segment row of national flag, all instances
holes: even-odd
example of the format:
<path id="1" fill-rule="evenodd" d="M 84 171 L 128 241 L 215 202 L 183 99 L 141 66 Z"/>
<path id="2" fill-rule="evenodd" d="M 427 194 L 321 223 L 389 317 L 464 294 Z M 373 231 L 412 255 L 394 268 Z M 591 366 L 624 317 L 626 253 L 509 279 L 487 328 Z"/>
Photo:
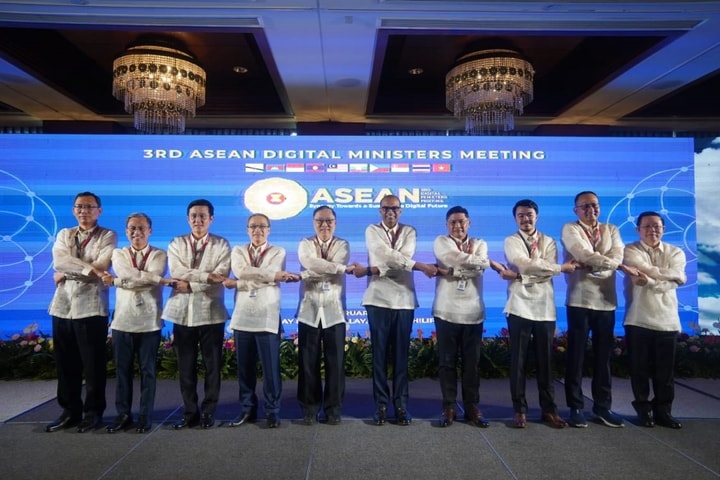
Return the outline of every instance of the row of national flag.
<path id="1" fill-rule="evenodd" d="M 451 172 L 451 164 L 447 163 L 331 163 L 327 164 L 323 163 L 282 163 L 278 164 L 254 163 L 245 163 L 245 172 L 252 173 L 275 172 L 298 173 L 444 173 Z"/>

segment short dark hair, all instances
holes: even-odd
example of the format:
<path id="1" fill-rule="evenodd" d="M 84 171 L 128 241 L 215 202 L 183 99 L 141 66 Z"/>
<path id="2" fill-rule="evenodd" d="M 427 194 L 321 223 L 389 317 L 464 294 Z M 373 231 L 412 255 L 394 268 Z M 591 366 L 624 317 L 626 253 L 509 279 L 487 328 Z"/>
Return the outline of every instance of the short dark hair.
<path id="1" fill-rule="evenodd" d="M 102 206 L 100 197 L 92 192 L 86 191 L 87 192 L 82 192 L 77 194 L 75 197 L 74 202 L 80 197 L 86 197 L 88 196 L 93 197 L 96 202 L 98 207 Z"/>
<path id="2" fill-rule="evenodd" d="M 575 196 L 574 201 L 574 205 L 577 204 L 578 199 L 582 196 L 587 194 L 591 194 L 595 196 L 597 198 L 599 198 L 597 194 L 595 192 L 591 191 L 582 191 Z"/>
<path id="3" fill-rule="evenodd" d="M 534 209 L 536 214 L 539 214 L 539 209 L 537 204 L 533 200 L 528 199 L 524 199 L 517 201 L 513 208 L 512 212 L 514 218 L 518 207 L 525 207 Z"/>
<path id="4" fill-rule="evenodd" d="M 381 206 L 383 202 L 388 199 L 394 199 L 398 201 L 399 204 L 400 202 L 400 206 L 402 206 L 402 202 L 400 201 L 399 197 L 393 194 L 385 194 L 387 195 L 383 196 L 380 202 L 380 204 Z"/>
<path id="5" fill-rule="evenodd" d="M 205 199 L 197 199 L 192 201 L 188 204 L 187 211 L 187 215 L 189 215 L 189 212 L 192 207 L 199 206 L 204 206 L 208 207 L 209 213 L 210 216 L 214 216 L 214 208 L 211 202 Z"/>
<path id="6" fill-rule="evenodd" d="M 146 220 L 148 224 L 149 227 L 152 228 L 152 221 L 150 217 L 146 214 L 141 212 L 136 212 L 129 214 L 127 218 L 126 219 L 126 228 L 128 223 L 132 218 L 142 218 Z"/>
<path id="7" fill-rule="evenodd" d="M 446 221 L 448 220 L 451 215 L 461 213 L 459 214 L 464 214 L 468 219 L 469 217 L 469 213 L 467 209 L 461 206 L 454 206 L 449 209 L 446 214 Z"/>
<path id="8" fill-rule="evenodd" d="M 652 216 L 659 217 L 663 226 L 665 225 L 664 220 L 660 214 L 656 212 L 652 211 L 646 211 L 644 212 L 643 212 L 638 215 L 636 223 L 637 227 L 640 227 L 643 218 Z"/>
<path id="9" fill-rule="evenodd" d="M 249 224 L 251 218 L 256 217 L 254 216 L 259 216 L 265 219 L 269 227 L 271 224 L 270 220 L 268 216 L 262 213 L 253 213 L 248 217 L 247 222 Z"/>
<path id="10" fill-rule="evenodd" d="M 313 214 L 313 219 L 317 213 L 323 210 L 330 210 L 334 218 L 336 218 L 336 214 L 334 210 L 330 207 L 326 205 L 322 205 L 314 209 Z"/>

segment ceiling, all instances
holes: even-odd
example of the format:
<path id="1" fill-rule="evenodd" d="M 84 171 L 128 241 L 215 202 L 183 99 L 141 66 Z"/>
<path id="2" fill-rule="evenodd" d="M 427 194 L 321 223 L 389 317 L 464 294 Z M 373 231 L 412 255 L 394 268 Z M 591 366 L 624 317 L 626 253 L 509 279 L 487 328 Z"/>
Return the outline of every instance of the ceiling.
<path id="1" fill-rule="evenodd" d="M 142 35 L 170 37 L 186 46 L 207 71 L 207 101 L 188 122 L 188 132 L 297 131 L 301 134 L 356 134 L 395 130 L 461 132 L 465 124 L 445 109 L 444 79 L 457 57 L 479 45 L 512 44 L 526 56 L 536 70 L 534 100 L 516 120 L 516 134 L 604 134 L 610 132 L 662 132 L 666 134 L 720 133 L 720 1 L 637 1 L 628 3 L 577 1 L 303 0 L 172 0 L 49 0 L 0 2 L 0 127 L 36 127 L 49 131 L 68 131 L 101 126 L 132 133 L 132 119 L 111 92 L 113 58 Z M 233 70 L 236 65 L 248 70 L 242 75 Z M 422 69 L 422 75 L 411 75 L 411 69 Z"/>

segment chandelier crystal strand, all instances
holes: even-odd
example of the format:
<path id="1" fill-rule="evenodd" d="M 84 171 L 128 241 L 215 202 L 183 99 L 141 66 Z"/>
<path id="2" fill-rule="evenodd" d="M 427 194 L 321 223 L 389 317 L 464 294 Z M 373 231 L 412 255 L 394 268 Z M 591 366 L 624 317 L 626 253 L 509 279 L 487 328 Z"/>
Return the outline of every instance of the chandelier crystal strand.
<path id="1" fill-rule="evenodd" d="M 524 107 L 533 101 L 533 84 L 534 70 L 531 64 L 516 51 L 505 49 L 489 49 L 475 52 L 462 56 L 446 76 L 446 106 L 457 117 L 465 119 L 465 132 L 471 135 L 496 134 L 514 129 L 514 116 L 523 114 Z"/>
<path id="2" fill-rule="evenodd" d="M 113 64 L 113 96 L 124 103 L 126 112 L 134 115 L 134 125 L 136 129 L 149 133 L 184 133 L 187 117 L 195 117 L 196 108 L 205 105 L 206 77 L 205 70 L 195 62 L 192 56 L 180 50 L 162 46 L 139 45 L 128 48 L 126 52 L 116 58 Z"/>

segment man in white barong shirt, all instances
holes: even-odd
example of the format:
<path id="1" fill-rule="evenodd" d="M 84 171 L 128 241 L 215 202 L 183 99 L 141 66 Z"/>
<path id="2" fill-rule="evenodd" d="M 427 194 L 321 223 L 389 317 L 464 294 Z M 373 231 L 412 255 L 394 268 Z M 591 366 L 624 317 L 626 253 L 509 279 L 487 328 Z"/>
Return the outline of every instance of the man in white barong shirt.
<path id="1" fill-rule="evenodd" d="M 112 253 L 117 244 L 117 233 L 97 224 L 102 211 L 101 199 L 92 192 L 83 192 L 76 195 L 73 206 L 73 213 L 78 223 L 77 227 L 65 228 L 58 232 L 52 251 L 56 289 L 48 311 L 52 317 L 54 350 L 58 378 L 57 401 L 63 410 L 59 418 L 45 427 L 48 433 L 77 425 L 80 433 L 95 429 L 101 425 L 106 403 L 105 391 L 106 383 L 106 363 L 109 305 L 109 290 L 102 280 L 110 266 Z M 85 381 L 85 401 L 82 400 L 83 377 Z"/>
<path id="2" fill-rule="evenodd" d="M 617 307 L 616 270 L 632 275 L 637 273 L 636 269 L 622 264 L 624 246 L 618 229 L 615 225 L 599 222 L 600 206 L 598 198 L 594 192 L 584 191 L 575 195 L 574 210 L 578 221 L 566 223 L 562 229 L 562 240 L 565 262 L 575 260 L 579 268 L 566 276 L 567 284 L 566 306 L 568 323 L 565 386 L 566 403 L 570 410 L 568 422 L 572 427 L 587 428 L 584 412 L 584 397 L 582 389 L 583 366 L 588 338 L 591 331 L 593 356 L 591 391 L 593 402 L 592 412 L 599 421 L 610 427 L 624 427 L 623 419 L 611 411 L 612 401 L 611 386 L 610 357 L 614 339 L 615 313 Z"/>
<path id="3" fill-rule="evenodd" d="M 352 274 L 355 266 L 349 263 L 350 247 L 347 241 L 334 235 L 337 224 L 335 211 L 327 206 L 320 206 L 313 211 L 314 236 L 302 239 L 298 247 L 298 258 L 302 267 L 301 276 L 300 301 L 297 315 L 298 329 L 299 364 L 297 397 L 303 412 L 303 424 L 310 425 L 316 422 L 320 407 L 324 410 L 326 422 L 332 426 L 341 423 L 341 411 L 345 389 L 344 351 L 346 327 L 345 274 Z M 325 384 L 323 389 L 323 378 L 321 365 L 324 365 Z"/>
<path id="4" fill-rule="evenodd" d="M 232 271 L 235 278 L 226 279 L 224 287 L 235 290 L 235 304 L 230 324 L 234 334 L 241 412 L 228 426 L 234 427 L 255 421 L 257 417 L 258 401 L 255 391 L 257 382 L 257 362 L 259 357 L 263 373 L 263 394 L 267 428 L 277 428 L 280 424 L 280 400 L 282 388 L 279 351 L 281 339 L 280 282 L 296 282 L 300 280 L 299 275 L 284 271 L 286 255 L 285 248 L 270 244 L 267 240 L 271 229 L 270 220 L 266 215 L 257 213 L 248 217 L 247 228 L 250 243 L 233 248 L 231 258 Z"/>
<path id="5" fill-rule="evenodd" d="M 156 387 L 157 355 L 161 339 L 163 295 L 162 287 L 174 283 L 175 279 L 164 277 L 167 267 L 167 255 L 165 251 L 149 244 L 149 239 L 152 234 L 152 219 L 144 213 L 132 213 L 127 217 L 125 234 L 130 242 L 128 247 L 115 249 L 112 258 L 112 266 L 116 276 L 108 275 L 102 278 L 106 285 L 116 287 L 115 306 L 111 325 L 116 374 L 115 404 L 116 408 L 116 419 L 105 429 L 110 433 L 127 429 L 134 424 L 132 410 L 135 367 L 134 360 L 137 355 L 140 377 L 140 388 L 139 415 L 135 430 L 139 433 L 145 433 L 151 429 Z"/>
<path id="6" fill-rule="evenodd" d="M 470 238 L 468 231 L 471 223 L 468 210 L 461 206 L 456 206 L 449 209 L 446 214 L 447 235 L 440 235 L 434 240 L 433 248 L 438 268 L 433 309 L 439 357 L 439 375 L 443 410 L 438 423 L 442 428 L 451 425 L 456 418 L 458 357 L 461 365 L 462 400 L 465 419 L 472 425 L 484 428 L 490 425 L 479 409 L 479 372 L 478 367 L 481 353 L 485 307 L 483 299 L 483 272 L 493 263 L 488 257 L 487 243 L 479 238 Z"/>
<path id="7" fill-rule="evenodd" d="M 637 219 L 637 230 L 641 240 L 625 246 L 624 263 L 637 268 L 639 272 L 637 276 L 628 276 L 625 280 L 626 308 L 624 323 L 630 363 L 630 378 L 634 399 L 632 403 L 638 415 L 639 423 L 643 426 L 652 428 L 655 424 L 678 430 L 683 426 L 672 414 L 672 405 L 674 398 L 674 375 L 677 335 L 681 329 L 678 306 L 677 288 L 686 282 L 686 256 L 682 249 L 662 241 L 665 227 L 664 220 L 657 212 L 648 211 L 640 214 Z M 654 397 L 649 399 L 651 383 Z"/>
<path id="8" fill-rule="evenodd" d="M 558 414 L 554 393 L 552 373 L 552 346 L 555 333 L 557 313 L 554 298 L 553 276 L 574 271 L 577 265 L 573 259 L 559 265 L 557 246 L 555 240 L 536 229 L 539 208 L 533 200 L 525 199 L 517 201 L 513 208 L 513 215 L 519 230 L 504 239 L 504 251 L 508 267 L 499 271 L 502 278 L 508 280 L 508 298 L 504 311 L 507 317 L 510 342 L 511 365 L 510 370 L 510 387 L 514 413 L 513 426 L 517 428 L 527 427 L 526 368 L 530 345 L 534 345 L 537 369 L 536 376 L 542 420 L 554 428 L 564 428 L 567 424 Z"/>
<path id="9" fill-rule="evenodd" d="M 174 237 L 167 250 L 170 275 L 177 281 L 163 311 L 163 318 L 173 323 L 173 342 L 177 355 L 181 394 L 183 399 L 183 417 L 172 425 L 175 430 L 199 426 L 203 429 L 212 427 L 219 397 L 221 382 L 222 350 L 228 313 L 224 301 L 223 281 L 228 277 L 230 266 L 230 245 L 225 238 L 209 233 L 209 229 L 214 219 L 214 207 L 207 199 L 198 199 L 190 202 L 187 208 L 187 219 L 191 229 L 191 234 Z M 204 398 L 199 407 L 197 388 L 198 378 L 197 363 L 200 352 L 205 369 Z"/>
<path id="10" fill-rule="evenodd" d="M 371 224 L 366 228 L 365 237 L 369 260 L 368 267 L 354 267 L 355 277 L 369 276 L 368 286 L 363 297 L 362 304 L 366 307 L 371 334 L 373 365 L 373 396 L 376 407 L 374 421 L 376 425 L 384 425 L 387 420 L 388 403 L 393 405 L 397 424 L 404 426 L 410 425 L 412 418 L 407 408 L 409 392 L 408 361 L 410 338 L 414 317 L 414 310 L 418 305 L 414 285 L 413 270 L 420 270 L 430 279 L 438 274 L 437 266 L 412 260 L 415 254 L 417 235 L 413 226 L 398 223 L 402 210 L 399 198 L 394 195 L 386 195 L 381 200 L 379 211 L 382 221 L 378 224 Z M 391 393 L 387 379 L 387 367 L 390 348 L 394 351 L 393 362 L 393 388 Z"/>

